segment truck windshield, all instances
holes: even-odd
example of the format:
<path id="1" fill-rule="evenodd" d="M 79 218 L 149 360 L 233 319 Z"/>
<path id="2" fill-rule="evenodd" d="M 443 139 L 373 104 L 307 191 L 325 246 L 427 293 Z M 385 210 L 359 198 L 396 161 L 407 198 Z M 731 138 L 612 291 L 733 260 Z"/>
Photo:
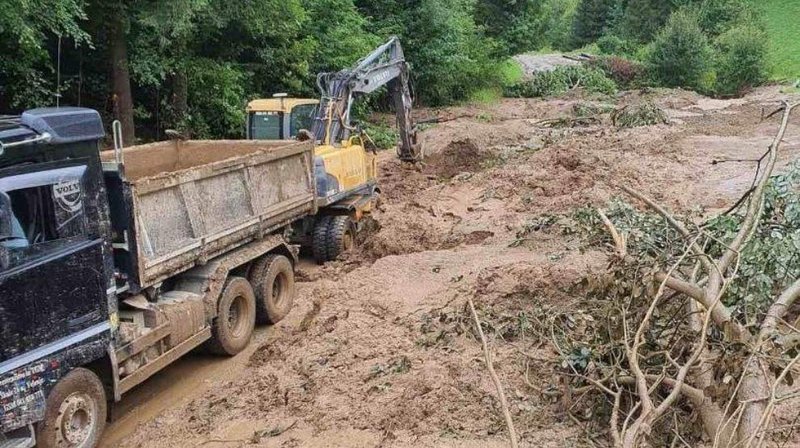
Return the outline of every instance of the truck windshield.
<path id="1" fill-rule="evenodd" d="M 254 112 L 250 114 L 249 127 L 249 133 L 250 139 L 259 140 L 280 140 L 284 138 L 282 126 L 283 118 L 283 114 L 278 112 Z"/>

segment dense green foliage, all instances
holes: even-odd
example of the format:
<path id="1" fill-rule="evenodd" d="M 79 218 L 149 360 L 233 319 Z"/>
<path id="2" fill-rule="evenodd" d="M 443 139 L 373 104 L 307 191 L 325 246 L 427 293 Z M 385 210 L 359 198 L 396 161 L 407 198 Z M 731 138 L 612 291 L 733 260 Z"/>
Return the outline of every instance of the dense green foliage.
<path id="1" fill-rule="evenodd" d="M 747 88 L 759 85 L 766 81 L 769 77 L 766 63 L 768 56 L 767 37 L 763 31 L 752 26 L 745 25 L 733 28 L 721 35 L 717 40 L 717 45 L 719 49 L 719 54 L 717 62 L 717 79 L 716 92 L 722 94 L 736 94 Z"/>
<path id="2" fill-rule="evenodd" d="M 672 1 L 664 0 L 628 0 L 627 5 L 620 23 L 621 31 L 624 35 L 641 42 L 647 42 L 652 40 L 667 20 L 674 7 Z"/>
<path id="3" fill-rule="evenodd" d="M 606 57 L 594 65 L 623 88 L 647 85 L 679 86 L 722 95 L 737 94 L 770 78 L 768 57 L 785 79 L 800 76 L 791 19 L 797 15 L 795 2 L 776 0 L 764 2 L 763 11 L 750 0 L 347 0 L 14 0 L 0 0 L 0 112 L 17 112 L 22 109 L 59 103 L 97 108 L 108 121 L 125 113 L 132 117 L 139 139 L 162 138 L 164 129 L 175 128 L 198 137 L 241 137 L 246 101 L 284 91 L 294 96 L 316 96 L 315 75 L 348 67 L 389 36 L 400 35 L 409 60 L 418 103 L 436 106 L 471 100 L 492 100 L 520 77 L 519 69 L 507 60 L 514 54 L 551 48 L 565 50 L 592 44 Z M 529 95 L 548 94 L 570 88 L 570 76 L 543 75 L 511 93 Z M 369 99 L 369 107 L 387 108 L 389 103 L 379 96 Z M 600 81 L 595 91 L 610 91 L 609 84 Z M 769 37 L 763 32 L 765 16 Z M 593 80 L 604 78 L 583 74 Z"/>
<path id="4" fill-rule="evenodd" d="M 164 129 L 176 128 L 198 137 L 242 137 L 245 104 L 250 99 L 284 91 L 295 96 L 316 96 L 316 74 L 348 67 L 391 35 L 399 35 L 403 40 L 419 102 L 436 105 L 465 100 L 486 87 L 499 88 L 503 77 L 498 68 L 515 45 L 532 48 L 542 42 L 526 42 L 534 19 L 539 21 L 538 2 L 529 2 L 531 14 L 517 23 L 519 31 L 496 38 L 488 35 L 479 20 L 498 24 L 512 17 L 506 14 L 479 16 L 476 0 L 411 0 L 407 2 L 336 0 L 129 0 L 122 2 L 107 0 L 24 0 L 21 6 L 10 0 L 3 0 L 0 16 L 0 110 L 7 112 L 54 104 L 58 84 L 63 92 L 62 104 L 77 104 L 96 108 L 109 120 L 126 112 L 122 95 L 130 94 L 138 138 L 162 138 Z M 63 43 L 60 61 L 58 55 L 58 35 Z M 59 84 L 55 74 L 60 66 L 62 76 Z M 552 14 L 566 14 L 565 10 L 556 8 Z"/>
<path id="5" fill-rule="evenodd" d="M 595 41 L 601 37 L 608 31 L 613 19 L 616 5 L 616 0 L 581 0 L 575 13 L 573 35 L 575 46 L 578 47 Z"/>
<path id="6" fill-rule="evenodd" d="M 46 39 L 47 35 L 59 35 L 77 42 L 86 43 L 89 36 L 79 27 L 79 21 L 85 17 L 80 0 L 0 0 L 0 104 L 7 103 L 13 107 L 21 107 L 30 102 L 39 103 L 44 101 L 55 94 L 55 86 L 48 82 L 55 74 L 48 55 Z"/>
<path id="7" fill-rule="evenodd" d="M 707 37 L 702 31 L 695 17 L 687 12 L 677 12 L 671 16 L 664 29 L 660 31 L 653 44 L 648 60 L 652 68 L 652 74 L 655 81 L 661 85 L 672 87 L 687 87 L 702 91 L 707 91 L 712 87 L 713 81 L 711 69 L 713 54 Z"/>

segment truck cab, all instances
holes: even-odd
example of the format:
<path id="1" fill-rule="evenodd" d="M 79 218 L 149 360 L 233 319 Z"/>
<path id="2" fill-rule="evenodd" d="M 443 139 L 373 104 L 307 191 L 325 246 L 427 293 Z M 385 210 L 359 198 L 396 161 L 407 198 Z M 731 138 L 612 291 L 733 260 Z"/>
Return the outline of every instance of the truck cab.
<path id="1" fill-rule="evenodd" d="M 206 141 L 173 141 L 100 152 L 105 132 L 98 112 L 82 108 L 34 109 L 0 121 L 0 448 L 57 447 L 93 448 L 99 443 L 111 403 L 168 365 L 201 345 L 214 354 L 233 356 L 249 345 L 255 323 L 276 323 L 287 315 L 294 300 L 294 271 L 298 250 L 283 238 L 290 223 L 316 212 L 312 142 Z"/>

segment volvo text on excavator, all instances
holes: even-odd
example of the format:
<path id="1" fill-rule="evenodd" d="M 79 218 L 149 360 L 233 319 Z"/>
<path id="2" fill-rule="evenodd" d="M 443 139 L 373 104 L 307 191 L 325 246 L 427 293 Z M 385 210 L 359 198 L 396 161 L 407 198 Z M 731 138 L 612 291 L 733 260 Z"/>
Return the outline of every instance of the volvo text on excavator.
<path id="1" fill-rule="evenodd" d="M 316 261 L 320 263 L 335 259 L 356 245 L 359 233 L 365 226 L 370 213 L 377 203 L 380 191 L 377 181 L 376 151 L 367 147 L 370 139 L 351 122 L 351 110 L 354 103 L 360 96 L 370 94 L 384 87 L 388 88 L 396 112 L 399 137 L 397 152 L 401 160 L 413 163 L 422 160 L 423 154 L 411 114 L 413 100 L 410 86 L 409 69 L 399 39 L 394 37 L 358 62 L 354 68 L 318 75 L 317 84 L 321 94 L 320 101 L 288 98 L 284 95 L 277 95 L 274 99 L 252 101 L 248 106 L 248 119 L 247 134 L 249 139 L 283 139 L 287 138 L 312 139 L 316 141 L 314 166 L 319 213 L 294 223 L 292 234 L 292 241 L 310 249 Z M 311 130 L 300 130 L 300 126 L 311 121 Z"/>

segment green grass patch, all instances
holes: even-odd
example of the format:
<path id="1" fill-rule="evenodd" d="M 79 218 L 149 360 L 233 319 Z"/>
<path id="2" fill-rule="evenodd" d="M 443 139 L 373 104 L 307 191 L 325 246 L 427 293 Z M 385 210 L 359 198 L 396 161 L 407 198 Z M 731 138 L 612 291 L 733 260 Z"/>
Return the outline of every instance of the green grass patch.
<path id="1" fill-rule="evenodd" d="M 491 104 L 500 100 L 503 96 L 504 89 L 517 84 L 524 78 L 524 72 L 522 66 L 513 59 L 509 58 L 498 65 L 499 81 L 501 85 L 487 87 L 477 90 L 470 95 L 469 99 L 469 103 L 486 104 Z"/>
<path id="2" fill-rule="evenodd" d="M 789 81 L 800 79 L 800 40 L 798 36 L 798 20 L 800 20 L 800 1 L 794 0 L 764 0 L 755 3 L 763 9 L 771 45 L 770 60 L 772 67 L 773 76 L 776 80 Z"/>
<path id="3" fill-rule="evenodd" d="M 504 87 L 513 85 L 521 81 L 524 75 L 523 67 L 514 59 L 508 59 L 501 63 L 499 69 L 501 82 Z"/>

